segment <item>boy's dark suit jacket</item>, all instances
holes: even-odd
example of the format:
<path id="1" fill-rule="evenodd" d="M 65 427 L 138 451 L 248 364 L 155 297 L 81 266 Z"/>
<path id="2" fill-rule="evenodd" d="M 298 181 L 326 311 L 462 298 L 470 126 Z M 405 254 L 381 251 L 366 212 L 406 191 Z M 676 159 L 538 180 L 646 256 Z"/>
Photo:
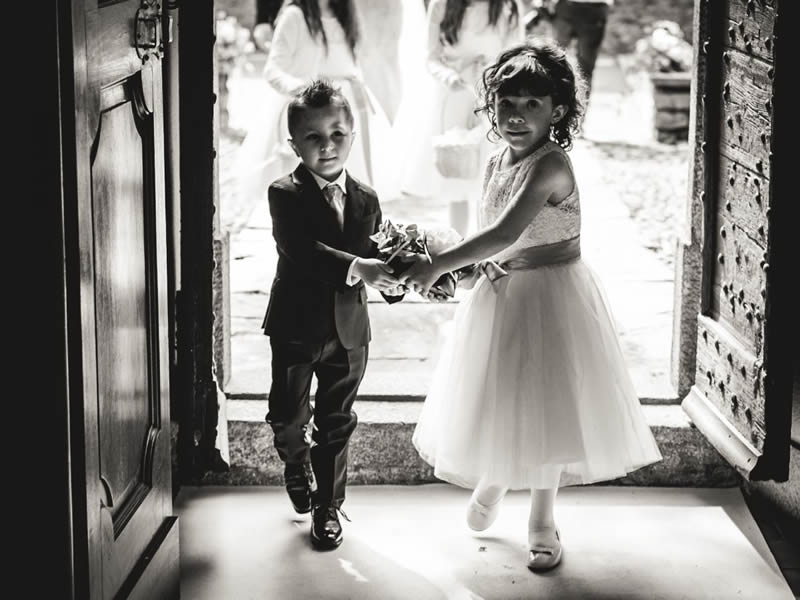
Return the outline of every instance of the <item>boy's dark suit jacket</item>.
<path id="1" fill-rule="evenodd" d="M 300 342 L 323 342 L 336 333 L 345 349 L 350 349 L 369 344 L 371 333 L 367 310 L 367 294 L 363 281 L 350 288 L 345 282 L 350 263 L 356 256 L 368 258 L 377 256 L 377 245 L 368 237 L 378 230 L 382 217 L 377 195 L 373 190 L 348 174 L 346 182 L 343 231 L 339 227 L 335 211 L 327 203 L 311 173 L 301 163 L 293 173 L 273 182 L 268 191 L 269 206 L 273 224 L 273 233 L 279 256 L 276 275 L 272 285 L 269 303 L 262 326 L 265 334 L 277 340 Z M 402 297 L 385 297 L 391 304 Z"/>

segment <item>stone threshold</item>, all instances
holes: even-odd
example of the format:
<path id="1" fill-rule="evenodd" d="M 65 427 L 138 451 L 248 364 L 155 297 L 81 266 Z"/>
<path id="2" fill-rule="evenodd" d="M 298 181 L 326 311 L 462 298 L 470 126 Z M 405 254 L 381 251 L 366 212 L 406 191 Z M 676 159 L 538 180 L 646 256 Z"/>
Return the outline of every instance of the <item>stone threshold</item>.
<path id="1" fill-rule="evenodd" d="M 359 394 L 358 401 L 363 402 L 398 402 L 419 403 L 425 401 L 425 396 L 417 394 Z M 267 404 L 268 398 L 268 393 L 232 390 L 224 392 L 229 403 L 234 402 L 254 402 Z M 680 399 L 674 394 L 664 394 L 663 396 L 655 397 L 639 397 L 641 405 L 680 405 Z M 314 397 L 312 393 L 311 398 L 313 402 Z"/>
<path id="2" fill-rule="evenodd" d="M 352 484 L 391 484 L 408 485 L 438 482 L 431 467 L 419 457 L 410 440 L 422 405 L 417 401 L 377 401 L 359 399 L 354 408 L 359 417 L 359 424 L 351 439 L 347 477 Z M 623 477 L 603 484 L 611 485 L 686 487 L 731 487 L 740 484 L 739 475 L 692 424 L 679 405 L 644 405 L 643 409 L 663 456 L 663 460 Z M 224 473 L 209 473 L 200 482 L 204 485 L 283 485 L 283 466 L 272 445 L 272 432 L 264 420 L 266 404 L 259 400 L 228 400 L 226 404 L 227 430 L 231 469 Z"/>

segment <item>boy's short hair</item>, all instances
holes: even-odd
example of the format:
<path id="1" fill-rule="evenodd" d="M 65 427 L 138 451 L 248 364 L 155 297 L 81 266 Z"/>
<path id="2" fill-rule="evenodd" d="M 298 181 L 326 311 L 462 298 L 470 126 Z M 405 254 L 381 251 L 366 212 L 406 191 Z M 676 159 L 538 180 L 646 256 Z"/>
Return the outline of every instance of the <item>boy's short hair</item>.
<path id="1" fill-rule="evenodd" d="M 306 110 L 310 108 L 321 108 L 329 106 L 335 106 L 340 108 L 344 111 L 351 126 L 355 122 L 349 102 L 340 89 L 336 88 L 327 80 L 321 79 L 313 81 L 290 100 L 287 111 L 288 130 L 291 137 L 303 117 Z"/>

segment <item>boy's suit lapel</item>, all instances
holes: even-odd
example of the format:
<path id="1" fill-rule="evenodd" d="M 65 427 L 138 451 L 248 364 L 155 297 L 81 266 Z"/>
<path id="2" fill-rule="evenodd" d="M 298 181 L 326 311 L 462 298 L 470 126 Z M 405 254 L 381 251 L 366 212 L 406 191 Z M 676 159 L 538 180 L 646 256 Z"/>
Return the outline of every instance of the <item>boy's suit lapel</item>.
<path id="1" fill-rule="evenodd" d="M 292 179 L 298 190 L 298 195 L 307 205 L 309 213 L 318 224 L 329 240 L 342 240 L 342 235 L 335 212 L 328 204 L 323 194 L 312 175 L 304 165 L 300 164 L 292 174 Z"/>
<path id="2" fill-rule="evenodd" d="M 346 195 L 344 211 L 344 226 L 343 230 L 345 241 L 350 248 L 359 240 L 353 240 L 354 232 L 357 232 L 357 225 L 364 214 L 365 201 L 361 189 L 349 175 L 346 177 Z"/>
<path id="3" fill-rule="evenodd" d="M 357 226 L 364 215 L 366 203 L 362 190 L 352 177 L 347 176 L 345 187 L 344 226 L 342 231 L 339 227 L 335 212 L 328 204 L 322 192 L 311 174 L 305 166 L 300 164 L 292 174 L 292 179 L 298 190 L 298 194 L 303 202 L 307 202 L 308 212 L 318 224 L 329 240 L 335 240 L 339 242 L 338 246 L 344 249 L 351 249 L 360 241 L 353 238 L 360 234 Z"/>

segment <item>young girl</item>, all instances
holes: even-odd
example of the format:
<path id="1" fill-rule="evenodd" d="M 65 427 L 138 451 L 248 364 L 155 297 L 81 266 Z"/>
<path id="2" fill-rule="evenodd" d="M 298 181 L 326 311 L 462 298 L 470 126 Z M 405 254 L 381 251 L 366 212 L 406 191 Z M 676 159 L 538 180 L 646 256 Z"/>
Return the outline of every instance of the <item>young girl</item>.
<path id="1" fill-rule="evenodd" d="M 288 0 L 279 13 L 264 73 L 267 84 L 259 121 L 252 124 L 239 152 L 239 192 L 254 204 L 263 198 L 268 185 L 275 179 L 292 171 L 299 161 L 287 143 L 289 136 L 286 126 L 286 108 L 290 98 L 314 79 L 327 79 L 342 90 L 354 111 L 356 137 L 347 167 L 352 174 L 380 191 L 382 174 L 388 169 L 387 143 L 392 130 L 389 122 L 377 101 L 365 85 L 357 58 L 360 38 L 359 21 L 353 0 Z"/>
<path id="2" fill-rule="evenodd" d="M 424 295 L 441 274 L 491 257 L 473 288 L 456 310 L 453 336 L 446 344 L 412 440 L 417 450 L 443 480 L 474 489 L 467 510 L 468 525 L 477 531 L 487 528 L 497 516 L 501 500 L 508 489 L 531 489 L 528 568 L 535 570 L 550 568 L 561 562 L 561 541 L 552 510 L 558 486 L 611 480 L 662 458 L 646 422 L 624 361 L 612 317 L 599 282 L 580 256 L 580 198 L 567 150 L 580 121 L 582 84 L 561 48 L 549 40 L 521 45 L 505 52 L 484 72 L 484 106 L 492 131 L 506 144 L 490 158 L 486 171 L 481 206 L 481 231 L 434 258 L 432 264 L 418 262 L 399 279 Z"/>
<path id="3" fill-rule="evenodd" d="M 405 162 L 399 167 L 400 190 L 420 197 L 446 193 L 451 203 L 451 224 L 462 234 L 467 233 L 468 219 L 467 190 L 474 189 L 479 182 L 480 172 L 476 173 L 476 179 L 462 182 L 456 179 L 443 180 L 442 175 L 436 170 L 433 147 L 433 137 L 455 129 L 469 130 L 479 124 L 474 112 L 477 105 L 476 94 L 482 71 L 501 51 L 524 41 L 524 29 L 517 0 L 431 0 L 427 10 L 427 31 L 425 63 L 428 73 L 419 78 L 414 93 L 407 87 L 397 120 L 398 144 Z M 482 165 L 490 152 L 485 146 Z"/>

